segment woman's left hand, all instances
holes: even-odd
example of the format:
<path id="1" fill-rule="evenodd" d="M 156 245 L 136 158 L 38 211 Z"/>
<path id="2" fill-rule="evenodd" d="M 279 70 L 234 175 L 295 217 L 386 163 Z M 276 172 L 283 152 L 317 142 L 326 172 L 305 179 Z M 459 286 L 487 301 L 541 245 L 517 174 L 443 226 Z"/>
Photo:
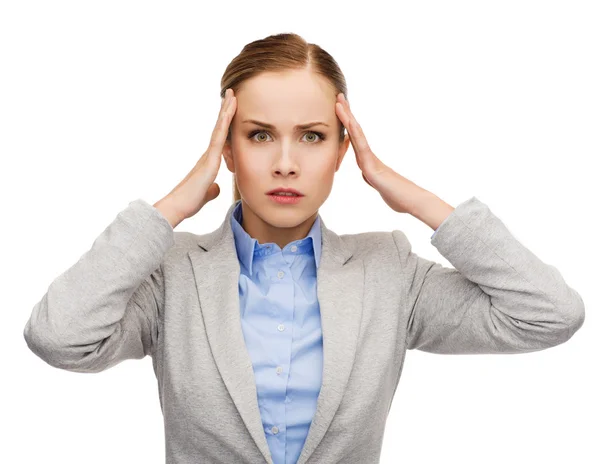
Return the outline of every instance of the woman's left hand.
<path id="1" fill-rule="evenodd" d="M 427 192 L 408 179 L 402 176 L 386 165 L 373 153 L 360 126 L 351 112 L 348 101 L 344 97 L 343 93 L 339 93 L 335 106 L 337 115 L 348 132 L 358 165 L 362 172 L 363 179 L 372 187 L 377 190 L 387 205 L 397 212 L 402 213 L 410 213 L 419 196 Z"/>

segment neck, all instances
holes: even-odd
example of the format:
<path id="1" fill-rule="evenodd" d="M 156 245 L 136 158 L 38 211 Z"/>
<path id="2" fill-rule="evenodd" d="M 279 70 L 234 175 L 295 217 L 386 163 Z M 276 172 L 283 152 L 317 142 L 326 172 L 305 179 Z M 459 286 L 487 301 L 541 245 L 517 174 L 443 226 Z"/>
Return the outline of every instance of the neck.
<path id="1" fill-rule="evenodd" d="M 299 223 L 286 224 L 280 217 L 281 222 L 277 224 L 271 224 L 253 212 L 242 199 L 242 221 L 241 226 L 251 237 L 256 239 L 259 244 L 271 243 L 275 243 L 282 249 L 289 243 L 305 238 L 308 234 L 318 216 L 318 211 L 313 214 Z"/>

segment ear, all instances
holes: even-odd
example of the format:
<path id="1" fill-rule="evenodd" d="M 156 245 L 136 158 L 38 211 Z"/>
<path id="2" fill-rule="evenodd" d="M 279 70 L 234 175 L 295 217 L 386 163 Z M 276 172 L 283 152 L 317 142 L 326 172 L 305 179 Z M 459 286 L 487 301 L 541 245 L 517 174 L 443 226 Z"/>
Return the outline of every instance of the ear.
<path id="1" fill-rule="evenodd" d="M 227 167 L 230 172 L 235 173 L 235 169 L 233 159 L 232 149 L 231 145 L 231 141 L 226 141 L 223 146 L 223 151 L 222 153 Z"/>
<path id="2" fill-rule="evenodd" d="M 335 172 L 337 172 L 349 147 L 350 142 L 350 138 L 348 134 L 346 133 L 344 140 L 342 142 L 339 147 L 338 154 L 338 159 L 337 159 Z"/>

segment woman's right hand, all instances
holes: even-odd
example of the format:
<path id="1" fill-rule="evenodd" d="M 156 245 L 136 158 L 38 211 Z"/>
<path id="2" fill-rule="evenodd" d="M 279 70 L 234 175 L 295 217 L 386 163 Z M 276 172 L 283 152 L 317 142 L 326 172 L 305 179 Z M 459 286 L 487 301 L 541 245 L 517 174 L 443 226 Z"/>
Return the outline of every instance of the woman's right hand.
<path id="1" fill-rule="evenodd" d="M 154 205 L 168 205 L 168 217 L 176 218 L 174 222 L 178 223 L 195 215 L 205 204 L 214 199 L 220 194 L 220 186 L 214 182 L 220 167 L 223 149 L 231 121 L 236 110 L 237 101 L 231 89 L 227 89 L 225 96 L 222 100 L 221 108 L 208 148 L 185 178 L 164 198 Z M 177 225 L 172 222 L 171 226 Z"/>

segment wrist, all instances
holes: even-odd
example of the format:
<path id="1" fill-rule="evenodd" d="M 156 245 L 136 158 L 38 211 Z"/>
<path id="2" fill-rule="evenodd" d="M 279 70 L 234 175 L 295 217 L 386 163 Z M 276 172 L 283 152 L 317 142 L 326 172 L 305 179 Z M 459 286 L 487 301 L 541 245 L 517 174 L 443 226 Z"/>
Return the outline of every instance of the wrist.
<path id="1" fill-rule="evenodd" d="M 171 199 L 168 195 L 157 202 L 153 205 L 163 216 L 170 224 L 173 229 L 183 220 L 176 211 L 172 204 Z"/>
<path id="2" fill-rule="evenodd" d="M 421 221 L 428 225 L 434 232 L 444 220 L 456 209 L 431 192 L 423 189 L 422 190 L 413 196 L 412 204 L 410 208 L 409 213 Z"/>

